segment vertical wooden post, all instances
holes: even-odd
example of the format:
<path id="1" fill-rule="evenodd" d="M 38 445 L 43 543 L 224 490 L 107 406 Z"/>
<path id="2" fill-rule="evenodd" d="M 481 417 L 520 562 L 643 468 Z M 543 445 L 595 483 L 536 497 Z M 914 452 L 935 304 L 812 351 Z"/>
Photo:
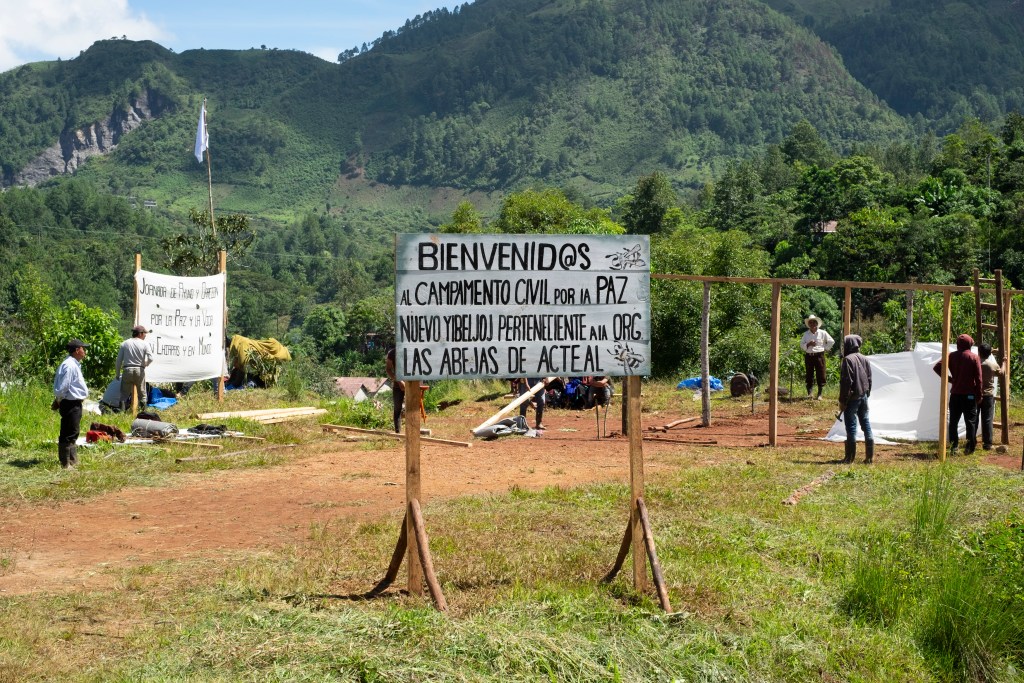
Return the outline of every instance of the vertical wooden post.
<path id="1" fill-rule="evenodd" d="M 406 519 L 408 544 L 406 562 L 408 570 L 408 591 L 410 595 L 421 596 L 423 591 L 423 571 L 419 556 L 418 542 L 413 520 L 411 501 L 416 499 L 422 506 L 421 493 L 420 456 L 420 432 L 421 422 L 420 405 L 421 395 L 420 382 L 416 380 L 405 380 L 405 435 L 406 457 Z"/>
<path id="2" fill-rule="evenodd" d="M 644 550 L 645 546 L 643 527 L 637 500 L 643 496 L 644 488 L 644 470 L 642 440 L 641 409 L 641 381 L 639 376 L 629 376 L 627 380 L 628 388 L 629 435 L 630 453 L 630 518 L 634 589 L 641 593 L 648 588 L 647 561 Z"/>
<path id="3" fill-rule="evenodd" d="M 134 292 L 134 306 L 133 325 L 141 324 L 139 317 L 139 290 L 137 282 L 133 280 Z M 136 387 L 133 387 L 132 393 L 131 412 L 133 416 L 138 414 L 138 409 L 140 398 Z M 135 253 L 135 275 L 141 271 L 141 253 Z"/>
<path id="4" fill-rule="evenodd" d="M 914 290 L 907 290 L 906 295 L 906 307 L 907 311 L 905 339 L 905 351 L 913 351 L 914 305 Z"/>
<path id="5" fill-rule="evenodd" d="M 778 396 L 780 328 L 781 302 L 781 285 L 773 282 L 772 287 L 771 322 L 770 326 L 771 334 L 770 354 L 769 407 L 769 445 L 775 447 L 777 442 Z"/>
<path id="6" fill-rule="evenodd" d="M 1001 444 L 1009 445 L 1009 426 L 1010 390 L 1011 362 L 1012 358 L 1011 347 L 1012 297 L 1008 292 L 1003 295 L 1004 301 L 1003 309 L 1004 313 L 1003 338 L 1000 342 L 1004 363 L 1005 375 L 999 383 L 1000 397 L 1001 429 Z"/>
<path id="7" fill-rule="evenodd" d="M 942 329 L 940 381 L 939 432 L 939 456 L 941 461 L 945 462 L 948 443 L 947 425 L 948 421 L 947 415 L 949 399 L 947 375 L 948 371 L 949 349 L 951 330 L 951 292 L 947 289 L 944 293 L 943 308 Z"/>
<path id="8" fill-rule="evenodd" d="M 226 342 L 227 338 L 227 318 L 228 314 L 226 294 L 227 283 L 226 274 L 226 250 L 220 250 L 218 254 L 218 273 L 225 273 L 225 281 L 223 295 L 223 324 L 224 328 L 222 342 Z M 222 372 L 222 374 L 218 381 L 217 390 L 217 400 L 223 403 L 225 390 L 225 380 Z M 226 356 L 226 349 L 222 347 L 220 352 Z"/>
<path id="9" fill-rule="evenodd" d="M 703 304 L 701 324 L 701 367 L 702 425 L 706 427 L 710 426 L 710 388 L 709 383 L 710 379 L 709 364 L 709 327 L 711 284 L 705 280 L 703 290 Z"/>
<path id="10" fill-rule="evenodd" d="M 844 294 L 844 303 L 843 314 L 844 318 L 843 327 L 843 338 L 851 333 L 851 323 L 852 301 L 852 293 L 850 287 L 846 287 Z"/>

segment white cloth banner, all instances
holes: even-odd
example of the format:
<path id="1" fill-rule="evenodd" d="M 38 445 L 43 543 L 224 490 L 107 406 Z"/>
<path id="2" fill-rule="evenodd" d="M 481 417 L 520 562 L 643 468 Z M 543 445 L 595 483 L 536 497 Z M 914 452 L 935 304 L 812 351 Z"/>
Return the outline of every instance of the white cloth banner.
<path id="1" fill-rule="evenodd" d="M 939 402 L 940 378 L 931 367 L 941 359 L 941 343 L 917 343 L 914 351 L 866 356 L 872 367 L 872 391 L 868 401 L 870 422 L 875 439 L 881 443 L 888 439 L 899 441 L 937 441 L 939 437 Z M 844 441 L 846 437 L 845 424 L 838 418 L 825 439 L 831 441 Z M 959 425 L 959 434 L 962 438 L 967 430 L 962 419 Z M 858 424 L 857 441 L 864 441 L 863 433 Z M 956 351 L 955 345 L 950 345 L 950 351 Z"/>
<path id="2" fill-rule="evenodd" d="M 226 369 L 224 334 L 224 310 L 226 275 L 222 273 L 205 277 L 185 277 L 138 271 L 135 277 L 138 305 L 136 324 L 142 325 L 151 331 L 146 338 L 154 353 L 154 361 L 146 370 L 146 382 L 187 382 L 224 376 Z"/>

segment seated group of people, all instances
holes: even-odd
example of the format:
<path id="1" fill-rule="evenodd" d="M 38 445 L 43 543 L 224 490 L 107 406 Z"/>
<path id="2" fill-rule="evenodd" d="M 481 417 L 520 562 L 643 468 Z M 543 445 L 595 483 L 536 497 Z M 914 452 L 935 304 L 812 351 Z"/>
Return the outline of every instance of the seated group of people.
<path id="1" fill-rule="evenodd" d="M 608 404 L 614 392 L 610 378 L 603 376 L 589 376 L 570 378 L 556 378 L 547 384 L 545 390 L 538 392 L 531 401 L 524 402 L 520 407 L 519 414 L 525 418 L 529 404 L 534 404 L 536 411 L 535 429 L 545 429 L 542 420 L 546 404 L 557 408 L 580 409 L 590 409 L 596 406 L 604 406 Z M 521 396 L 527 393 L 541 378 L 519 378 L 512 380 L 513 391 Z"/>

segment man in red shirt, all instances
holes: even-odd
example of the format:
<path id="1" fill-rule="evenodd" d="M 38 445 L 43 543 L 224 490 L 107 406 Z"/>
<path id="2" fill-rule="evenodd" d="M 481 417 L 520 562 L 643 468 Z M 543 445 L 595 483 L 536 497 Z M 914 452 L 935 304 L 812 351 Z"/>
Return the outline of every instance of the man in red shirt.
<path id="1" fill-rule="evenodd" d="M 956 341 L 957 351 L 949 354 L 948 360 L 949 378 L 951 382 L 948 418 L 948 439 L 954 454 L 958 447 L 958 424 L 962 415 L 966 426 L 966 442 L 964 453 L 970 456 L 975 450 L 978 419 L 978 407 L 982 401 L 982 373 L 980 357 L 970 350 L 974 343 L 972 337 L 966 334 L 960 334 Z M 941 374 L 941 360 L 932 367 L 936 374 Z"/>

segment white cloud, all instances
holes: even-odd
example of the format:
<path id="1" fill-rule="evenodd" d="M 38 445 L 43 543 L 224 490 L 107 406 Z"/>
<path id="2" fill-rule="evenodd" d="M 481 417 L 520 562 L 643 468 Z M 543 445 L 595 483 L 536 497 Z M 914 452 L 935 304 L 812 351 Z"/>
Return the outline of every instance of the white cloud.
<path id="1" fill-rule="evenodd" d="M 319 47 L 306 50 L 307 52 L 328 62 L 336 62 L 339 55 L 344 49 L 340 49 L 336 47 Z"/>
<path id="2" fill-rule="evenodd" d="M 126 0 L 0 0 L 0 72 L 30 61 L 73 58 L 97 40 L 125 36 L 133 40 L 163 40 L 167 35 L 143 14 L 133 11 Z"/>

